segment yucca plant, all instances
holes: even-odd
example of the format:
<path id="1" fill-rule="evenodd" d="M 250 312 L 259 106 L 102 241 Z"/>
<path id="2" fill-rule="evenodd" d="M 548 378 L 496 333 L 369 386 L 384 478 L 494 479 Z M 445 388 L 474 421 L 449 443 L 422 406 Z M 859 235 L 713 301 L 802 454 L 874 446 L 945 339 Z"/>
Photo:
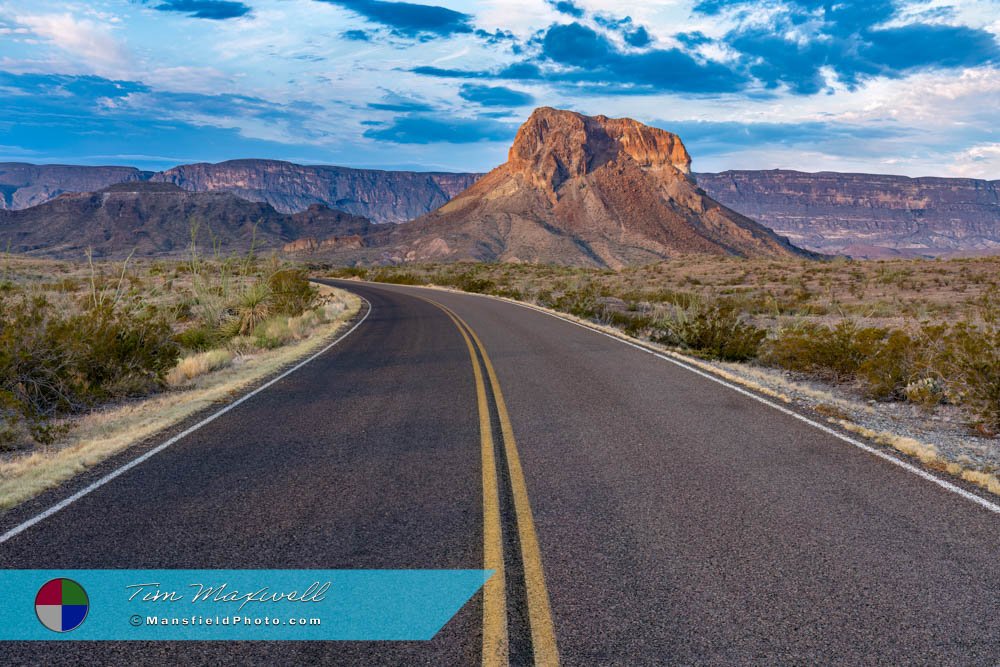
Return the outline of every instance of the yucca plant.
<path id="1" fill-rule="evenodd" d="M 250 285 L 238 298 L 235 308 L 235 319 L 239 324 L 235 335 L 247 335 L 251 333 L 271 315 L 271 290 L 265 282 L 259 281 Z"/>

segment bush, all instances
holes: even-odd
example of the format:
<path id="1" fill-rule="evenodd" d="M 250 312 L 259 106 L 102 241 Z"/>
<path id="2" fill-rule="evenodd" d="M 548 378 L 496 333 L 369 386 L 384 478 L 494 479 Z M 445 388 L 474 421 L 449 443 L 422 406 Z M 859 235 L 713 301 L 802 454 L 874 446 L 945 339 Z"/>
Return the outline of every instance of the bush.
<path id="1" fill-rule="evenodd" d="M 422 285 L 427 283 L 412 273 L 404 272 L 397 272 L 390 269 L 380 269 L 373 275 L 369 277 L 370 281 L 404 285 Z"/>
<path id="2" fill-rule="evenodd" d="M 731 307 L 717 305 L 709 307 L 696 306 L 688 309 L 677 309 L 672 317 L 667 318 L 658 323 L 653 339 L 662 343 L 683 347 L 710 358 L 732 361 L 746 361 L 756 357 L 762 341 L 766 336 L 766 331 L 742 320 L 736 310 Z"/>
<path id="3" fill-rule="evenodd" d="M 337 278 L 358 278 L 363 280 L 368 278 L 368 268 L 357 266 L 350 267 L 340 267 L 329 272 L 330 277 Z"/>
<path id="4" fill-rule="evenodd" d="M 48 420 L 57 416 L 80 411 L 103 401 L 147 394 L 162 386 L 167 372 L 176 364 L 179 348 L 173 338 L 169 322 L 154 311 L 122 308 L 102 303 L 67 317 L 41 297 L 22 297 L 0 301 L 0 416 L 9 421 L 25 420 L 35 440 L 49 442 L 55 435 Z"/>
<path id="5" fill-rule="evenodd" d="M 1000 431 L 1000 328 L 963 323 L 955 326 L 950 334 L 951 344 L 939 356 L 952 394 L 959 396 L 973 409 L 982 420 L 982 424 L 992 431 Z"/>
<path id="6" fill-rule="evenodd" d="M 867 356 L 858 367 L 858 376 L 864 383 L 866 392 L 870 397 L 879 399 L 902 398 L 906 396 L 905 390 L 915 375 L 916 356 L 918 352 L 913 339 L 903 331 L 892 330 L 885 333 L 880 340 L 861 340 L 861 345 L 870 344 L 870 349 L 860 349 L 859 353 Z"/>
<path id="7" fill-rule="evenodd" d="M 875 328 L 860 328 L 852 322 L 845 321 L 832 328 L 822 325 L 803 323 L 781 331 L 762 348 L 761 358 L 764 363 L 793 371 L 812 374 L 835 382 L 843 382 L 855 379 L 862 365 L 875 355 L 878 343 L 884 340 L 888 334 L 887 330 Z"/>
<path id="8" fill-rule="evenodd" d="M 289 330 L 293 338 L 298 339 L 307 338 L 311 331 L 317 327 L 322 321 L 320 313 L 315 310 L 311 310 L 305 312 L 298 316 L 289 318 L 287 322 Z"/>
<path id="9" fill-rule="evenodd" d="M 478 278 L 472 273 L 463 273 L 447 283 L 458 289 L 466 292 L 477 293 L 488 293 L 492 292 L 496 289 L 496 285 L 493 281 L 486 279 Z"/>
<path id="10" fill-rule="evenodd" d="M 270 291 L 269 300 L 270 308 L 272 313 L 296 316 L 315 306 L 318 296 L 318 289 L 309 282 L 307 272 L 302 269 L 289 269 L 281 269 L 271 274 L 267 281 L 267 287 Z M 253 328 L 241 333 L 248 333 Z"/>
<path id="11" fill-rule="evenodd" d="M 195 351 L 204 351 L 215 347 L 219 341 L 219 336 L 217 331 L 209 327 L 201 326 L 196 326 L 180 332 L 174 336 L 175 341 L 182 347 L 188 350 Z"/>

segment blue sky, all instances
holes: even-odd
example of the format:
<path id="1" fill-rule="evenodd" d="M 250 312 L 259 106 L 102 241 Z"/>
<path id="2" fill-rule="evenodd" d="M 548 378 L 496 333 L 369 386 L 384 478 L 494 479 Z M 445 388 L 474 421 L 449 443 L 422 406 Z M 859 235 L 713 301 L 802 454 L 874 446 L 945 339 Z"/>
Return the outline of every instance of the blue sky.
<path id="1" fill-rule="evenodd" d="M 738 168 L 781 168 L 1000 178 L 1000 38 L 1000 0 L 659 0 L 612 2 L 605 0 L 438 0 L 432 4 L 383 0 L 98 0 L 94 2 L 0 0 L 0 160 L 132 165 L 154 170 L 180 163 L 254 157 L 365 167 L 479 171 L 502 163 L 517 127 L 535 106 L 547 105 L 615 116 L 628 116 L 678 133 L 689 147 L 696 172 Z"/>

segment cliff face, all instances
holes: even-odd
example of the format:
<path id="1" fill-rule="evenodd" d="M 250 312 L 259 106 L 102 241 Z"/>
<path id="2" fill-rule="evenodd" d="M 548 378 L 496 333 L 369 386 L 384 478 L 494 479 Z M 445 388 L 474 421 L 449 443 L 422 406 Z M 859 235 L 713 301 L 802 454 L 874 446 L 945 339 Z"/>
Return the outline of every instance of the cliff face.
<path id="1" fill-rule="evenodd" d="M 18 211 L 0 211 L 0 244 L 14 252 L 50 257 L 81 259 L 87 248 L 92 248 L 96 257 L 123 257 L 134 251 L 138 257 L 187 252 L 194 225 L 200 248 L 210 249 L 217 243 L 222 253 L 247 250 L 253 245 L 259 248 L 276 248 L 301 237 L 367 233 L 374 226 L 364 219 L 317 205 L 297 214 L 281 214 L 268 204 L 247 201 L 227 192 L 191 193 L 167 183 L 132 182 L 114 185 L 98 192 L 66 194 L 44 204 Z"/>
<path id="2" fill-rule="evenodd" d="M 520 129 L 509 152 L 509 160 L 436 211 L 410 223 L 396 226 L 377 242 L 384 246 L 382 257 L 394 261 L 457 260 L 519 261 L 614 267 L 650 262 L 689 253 L 730 254 L 749 256 L 809 256 L 755 222 L 720 205 L 699 190 L 689 175 L 690 158 L 678 136 L 626 119 L 594 117 L 548 108 L 537 109 Z"/>
<path id="3" fill-rule="evenodd" d="M 827 253 L 844 253 L 862 257 L 913 255 L 941 255 L 959 252 L 1000 251 L 1000 181 L 944 178 L 914 178 L 870 174 L 818 173 L 776 170 L 772 171 L 729 171 L 716 174 L 697 174 L 697 182 L 713 198 L 788 237 L 800 246 Z"/>
<path id="4" fill-rule="evenodd" d="M 583 177 L 597 168 L 622 156 L 627 156 L 639 167 L 645 169 L 669 168 L 689 175 L 691 159 L 679 138 L 673 134 L 643 125 L 629 119 L 611 119 L 604 116 L 589 117 L 548 108 L 543 108 L 536 111 L 520 129 L 509 152 L 507 168 L 511 174 L 518 174 L 535 184 L 549 196 L 554 197 L 557 189 L 567 180 Z"/>
<path id="5" fill-rule="evenodd" d="M 173 183 L 188 191 L 227 191 L 248 200 L 266 202 L 281 212 L 289 213 L 301 211 L 314 204 L 320 204 L 379 222 L 403 222 L 420 216 L 438 207 L 475 182 L 478 175 L 474 174 L 364 170 L 330 166 L 306 166 L 271 160 L 236 160 L 215 164 L 202 163 L 177 167 L 155 175 L 153 181 Z"/>
<path id="6" fill-rule="evenodd" d="M 96 167 L 61 165 L 36 165 L 20 163 L 0 163 L 0 209 L 17 210 L 41 204 L 67 192 L 88 192 L 98 190 L 116 183 L 148 180 L 154 174 L 127 167 Z"/>

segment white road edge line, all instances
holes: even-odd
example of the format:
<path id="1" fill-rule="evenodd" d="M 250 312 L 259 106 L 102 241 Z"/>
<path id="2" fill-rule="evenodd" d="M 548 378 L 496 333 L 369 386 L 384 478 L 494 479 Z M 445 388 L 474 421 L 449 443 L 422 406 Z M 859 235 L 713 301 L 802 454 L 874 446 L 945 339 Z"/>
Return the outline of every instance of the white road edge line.
<path id="1" fill-rule="evenodd" d="M 366 320 L 372 311 L 371 302 L 358 295 L 368 306 L 367 312 L 353 327 L 319 351 L 256 389 L 248 393 L 180 433 L 111 472 L 84 488 L 37 515 L 12 528 L 0 536 L 0 545 L 45 519 L 51 516 L 133 468 L 137 466 L 256 395 L 283 379 L 324 354 L 350 335 Z"/>
<path id="2" fill-rule="evenodd" d="M 455 293 L 488 298 L 535 311 L 577 326 L 652 355 L 721 385 L 792 417 L 872 455 L 884 460 L 979 505 L 992 512 L 1000 515 L 1000 506 L 982 497 L 934 475 L 927 471 L 818 422 L 703 370 L 649 348 L 535 306 L 517 301 L 486 295 L 450 290 L 443 290 Z M 416 286 L 425 289 L 435 289 L 434 287 Z M 370 283 L 376 285 L 383 285 L 386 283 Z"/>
<path id="3" fill-rule="evenodd" d="M 792 410 L 675 358 L 600 330 L 527 304 L 499 299 L 499 300 L 542 313 L 612 339 L 629 346 L 648 353 L 662 360 L 669 362 L 766 405 L 854 446 L 866 452 L 900 467 L 947 490 L 967 499 L 995 513 L 1000 514 L 1000 506 L 980 496 L 936 476 L 918 467 L 798 413 Z"/>

